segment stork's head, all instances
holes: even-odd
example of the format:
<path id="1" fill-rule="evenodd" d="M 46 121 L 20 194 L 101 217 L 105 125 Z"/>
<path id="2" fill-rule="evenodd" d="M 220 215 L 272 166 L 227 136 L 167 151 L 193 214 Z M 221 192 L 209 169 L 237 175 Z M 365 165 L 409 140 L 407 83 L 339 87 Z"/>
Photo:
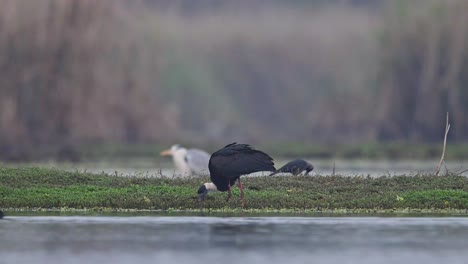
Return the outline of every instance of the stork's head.
<path id="1" fill-rule="evenodd" d="M 214 183 L 204 183 L 204 184 L 200 186 L 197 193 L 198 193 L 199 197 L 199 201 L 202 202 L 203 202 L 205 198 L 208 193 L 214 191 L 219 191 Z"/>

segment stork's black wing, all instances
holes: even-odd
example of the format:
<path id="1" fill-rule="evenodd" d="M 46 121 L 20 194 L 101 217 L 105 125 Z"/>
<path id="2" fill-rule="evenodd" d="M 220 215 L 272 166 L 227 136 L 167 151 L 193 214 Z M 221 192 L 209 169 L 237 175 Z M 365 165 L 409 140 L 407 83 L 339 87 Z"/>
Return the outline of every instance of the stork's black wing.
<path id="1" fill-rule="evenodd" d="M 232 184 L 242 175 L 260 171 L 275 171 L 273 159 L 267 154 L 261 151 L 253 149 L 250 145 L 242 144 L 232 143 L 217 151 L 211 156 L 209 163 L 210 176 L 213 183 L 221 190 L 225 188 L 229 182 Z"/>

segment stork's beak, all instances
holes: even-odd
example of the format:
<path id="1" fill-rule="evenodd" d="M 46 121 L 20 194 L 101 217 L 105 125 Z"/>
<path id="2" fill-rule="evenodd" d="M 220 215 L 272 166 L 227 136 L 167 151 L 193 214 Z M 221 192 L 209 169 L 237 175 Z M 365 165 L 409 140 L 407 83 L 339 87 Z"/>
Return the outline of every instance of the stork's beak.
<path id="1" fill-rule="evenodd" d="M 204 206 L 204 202 L 206 195 L 206 193 L 201 193 L 203 194 L 199 194 L 199 206 L 200 210 L 203 210 Z"/>
<path id="2" fill-rule="evenodd" d="M 200 207 L 203 207 L 204 202 L 205 198 L 208 193 L 208 191 L 205 185 L 201 185 L 197 192 L 199 196 L 199 201 Z"/>
<path id="3" fill-rule="evenodd" d="M 204 201 L 206 196 L 206 193 L 203 193 L 199 194 L 199 201 L 202 205 Z"/>
<path id="4" fill-rule="evenodd" d="M 165 150 L 161 152 L 160 153 L 161 156 L 165 156 L 172 155 L 172 151 L 169 149 L 167 150 Z"/>

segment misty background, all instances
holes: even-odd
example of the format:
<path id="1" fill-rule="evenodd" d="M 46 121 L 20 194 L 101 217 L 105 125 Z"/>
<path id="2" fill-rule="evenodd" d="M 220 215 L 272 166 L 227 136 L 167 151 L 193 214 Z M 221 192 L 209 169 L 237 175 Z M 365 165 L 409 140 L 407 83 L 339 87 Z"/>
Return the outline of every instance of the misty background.
<path id="1" fill-rule="evenodd" d="M 440 143 L 443 139 L 446 111 L 450 112 L 451 125 L 449 143 L 462 143 L 468 141 L 468 0 L 429 1 L 337 0 L 320 1 L 252 0 L 147 0 L 143 1 L 119 0 L 0 0 L 0 160 L 33 160 L 45 156 L 76 158 L 81 149 L 108 144 L 168 146 L 177 142 L 199 147 L 224 145 L 234 141 L 265 145 L 276 143 L 312 144 L 418 143 Z"/>

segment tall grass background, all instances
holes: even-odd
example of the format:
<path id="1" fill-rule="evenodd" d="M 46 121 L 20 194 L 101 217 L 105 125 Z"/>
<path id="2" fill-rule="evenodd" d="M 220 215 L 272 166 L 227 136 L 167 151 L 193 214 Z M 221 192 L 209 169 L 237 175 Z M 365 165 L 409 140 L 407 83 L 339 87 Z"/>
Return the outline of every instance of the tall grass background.
<path id="1" fill-rule="evenodd" d="M 50 156 L 73 158 L 80 146 L 107 143 L 144 144 L 148 143 L 167 144 L 183 142 L 199 145 L 237 141 L 266 144 L 270 142 L 351 143 L 383 141 L 422 142 L 439 142 L 443 136 L 445 112 L 450 111 L 453 124 L 449 140 L 455 143 L 468 140 L 468 87 L 467 20 L 468 0 L 434 1 L 336 1 L 332 3 L 293 1 L 287 4 L 283 1 L 221 1 L 217 4 L 201 1 L 197 5 L 190 1 L 58 0 L 0 0 L 0 159 L 24 160 Z"/>

